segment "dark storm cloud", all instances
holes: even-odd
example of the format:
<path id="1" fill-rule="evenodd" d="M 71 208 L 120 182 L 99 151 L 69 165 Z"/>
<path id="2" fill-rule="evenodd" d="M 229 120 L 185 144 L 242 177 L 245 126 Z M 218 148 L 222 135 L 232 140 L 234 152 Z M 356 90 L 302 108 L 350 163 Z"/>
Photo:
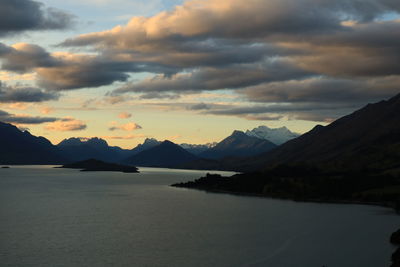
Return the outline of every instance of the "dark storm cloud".
<path id="1" fill-rule="evenodd" d="M 171 74 L 178 72 L 174 67 L 168 67 L 162 64 L 147 62 L 133 62 L 107 56 L 108 55 L 90 55 L 66 53 L 59 53 L 51 54 L 41 47 L 37 45 L 24 43 L 20 43 L 10 46 L 0 43 L 0 59 L 3 63 L 0 69 L 19 73 L 36 72 L 38 77 L 38 85 L 47 89 L 56 90 L 65 90 L 78 89 L 86 87 L 97 87 L 111 84 L 116 81 L 126 81 L 129 77 L 129 72 L 149 72 Z"/>
<path id="2" fill-rule="evenodd" d="M 65 29 L 70 27 L 73 23 L 74 17 L 66 12 L 52 8 L 45 7 L 42 3 L 30 0 L 0 0 L 0 36 L 11 35 L 26 31 L 45 30 Z"/>
<path id="3" fill-rule="evenodd" d="M 51 122 L 54 122 L 60 119 L 57 118 L 49 117 L 42 117 L 24 116 L 16 115 L 0 110 L 0 121 L 8 123 L 23 124 L 39 124 Z"/>
<path id="4" fill-rule="evenodd" d="M 62 64 L 62 63 L 41 47 L 37 45 L 30 44 L 24 43 L 15 44 L 14 46 L 7 46 L 0 43 L 0 59 L 2 59 L 2 69 L 4 70 L 22 73 L 33 71 L 35 68 L 44 67 L 54 67 Z"/>
<path id="5" fill-rule="evenodd" d="M 263 102 L 267 103 L 274 102 L 289 102 L 293 103 L 300 102 L 331 103 L 365 103 L 373 101 L 378 101 L 399 92 L 400 77 L 396 76 L 390 76 L 392 77 L 369 79 L 342 79 L 324 78 L 324 77 L 308 79 L 301 81 L 288 81 L 264 84 L 247 88 L 241 91 L 250 100 L 254 102 Z"/>
<path id="6" fill-rule="evenodd" d="M 171 91 L 175 92 L 203 90 L 215 90 L 227 88 L 232 89 L 259 84 L 265 82 L 279 81 L 284 80 L 299 79 L 311 76 L 311 72 L 304 71 L 293 66 L 288 62 L 273 61 L 262 64 L 257 64 L 257 66 L 249 65 L 227 68 L 202 68 L 191 73 L 178 74 L 171 77 L 161 76 L 151 78 L 138 83 L 130 83 L 114 91 L 115 94 L 130 92 L 154 92 Z"/>
<path id="7" fill-rule="evenodd" d="M 24 102 L 42 102 L 52 100 L 56 100 L 61 96 L 57 93 L 44 91 L 38 88 L 32 87 L 18 87 L 8 86 L 0 81 L 0 103 Z"/>
<path id="8" fill-rule="evenodd" d="M 71 58 L 63 59 L 63 64 L 55 67 L 37 69 L 38 77 L 38 85 L 51 90 L 68 90 L 89 87 L 97 87 L 111 84 L 116 81 L 126 81 L 130 76 L 125 72 L 130 69 L 130 63 L 108 61 L 97 58 L 82 56 L 71 56 Z"/>
<path id="9" fill-rule="evenodd" d="M 330 104 L 316 103 L 285 103 L 281 104 L 259 105 L 239 107 L 228 106 L 224 107 L 217 107 L 213 109 L 207 109 L 201 112 L 203 114 L 230 116 L 245 118 L 251 120 L 278 120 L 286 117 L 290 120 L 301 120 L 324 121 L 330 121 L 344 115 L 357 108 L 361 108 L 361 104 L 345 103 L 334 103 Z"/>

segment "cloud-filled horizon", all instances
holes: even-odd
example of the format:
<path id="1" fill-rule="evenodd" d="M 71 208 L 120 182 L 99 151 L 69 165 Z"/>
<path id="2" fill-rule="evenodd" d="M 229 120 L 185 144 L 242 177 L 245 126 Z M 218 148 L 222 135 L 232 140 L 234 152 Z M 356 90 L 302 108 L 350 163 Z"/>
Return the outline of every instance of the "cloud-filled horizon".
<path id="1" fill-rule="evenodd" d="M 395 0 L 344 0 L 328 1 L 306 0 L 188 0 L 177 6 L 145 16 L 132 16 L 125 24 L 111 25 L 101 31 L 74 34 L 60 34 L 85 20 L 70 12 L 32 0 L 7 1 L 0 2 L 0 35 L 2 39 L 0 43 L 0 107 L 10 114 L 9 103 L 33 103 L 40 106 L 50 102 L 59 107 L 66 97 L 79 99 L 81 95 L 92 96 L 86 100 L 93 108 L 110 112 L 106 109 L 115 107 L 119 119 L 127 120 L 135 113 L 135 123 L 104 121 L 104 131 L 125 130 L 148 129 L 136 114 L 153 108 L 157 109 L 141 116 L 154 118 L 153 112 L 164 107 L 164 116 L 177 112 L 189 120 L 203 115 L 210 119 L 231 118 L 244 123 L 291 123 L 298 126 L 304 121 L 315 124 L 329 122 L 368 103 L 388 98 L 400 92 L 400 2 Z M 77 122 L 69 127 L 61 120 L 54 121 L 52 126 L 47 125 L 44 129 L 85 130 L 95 120 L 79 118 L 76 114 L 64 113 L 60 117 L 76 117 Z M 57 40 L 48 45 L 39 39 L 22 37 L 33 33 L 39 35 L 49 31 L 59 31 Z M 2 79 L 14 76 L 32 75 L 32 80 Z M 220 99 L 202 97 L 209 94 L 222 95 Z M 146 136 L 157 133 L 145 132 Z M 170 131 L 170 135 L 181 134 Z"/>

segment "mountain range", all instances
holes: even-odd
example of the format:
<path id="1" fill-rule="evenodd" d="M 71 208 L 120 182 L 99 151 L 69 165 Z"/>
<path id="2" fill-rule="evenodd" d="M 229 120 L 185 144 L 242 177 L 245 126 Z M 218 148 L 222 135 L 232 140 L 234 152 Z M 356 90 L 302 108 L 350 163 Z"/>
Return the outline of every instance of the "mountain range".
<path id="1" fill-rule="evenodd" d="M 20 131 L 17 127 L 6 123 L 1 123 L 0 128 L 0 138 L 4 143 L 0 148 L 0 164 L 51 164 L 66 163 L 91 159 L 95 159 L 108 162 L 119 163 L 130 163 L 135 162 L 147 166 L 172 167 L 180 168 L 192 161 L 197 162 L 204 160 L 220 160 L 225 157 L 252 156 L 268 151 L 277 146 L 267 140 L 246 134 L 240 131 L 235 131 L 229 136 L 218 143 L 210 143 L 202 145 L 190 144 L 186 143 L 172 146 L 170 141 L 168 146 L 164 145 L 160 148 L 152 150 L 164 143 L 152 138 L 147 138 L 143 143 L 138 145 L 132 149 L 124 149 L 114 146 L 109 146 L 105 140 L 96 137 L 92 138 L 80 138 L 74 137 L 62 140 L 58 145 L 52 145 L 45 137 L 36 137 L 27 132 Z M 267 132 L 272 130 L 267 127 L 258 127 L 257 133 L 261 136 L 267 136 Z M 162 157 L 159 157 L 159 153 L 168 154 L 168 148 L 170 157 L 165 159 L 162 163 Z M 181 155 L 186 154 L 187 160 Z M 195 163 L 193 168 L 197 168 L 197 163 Z M 264 135 L 259 133 L 264 131 Z M 246 132 L 254 132 L 255 130 Z M 147 150 L 151 150 L 143 154 Z M 177 153 L 178 149 L 181 153 Z M 141 161 L 138 157 L 142 157 Z"/>
<path id="2" fill-rule="evenodd" d="M 192 168 L 219 169 L 246 171 L 267 169 L 274 165 L 285 164 L 310 165 L 333 169 L 384 169 L 400 167 L 398 162 L 400 150 L 400 94 L 388 100 L 369 105 L 326 126 L 317 126 L 309 132 L 298 137 L 286 128 L 271 129 L 265 126 L 261 126 L 245 132 L 235 131 L 229 136 L 217 144 L 197 145 L 184 144 L 178 145 L 168 142 L 163 142 L 153 139 L 147 139 L 141 144 L 132 149 L 125 149 L 109 146 L 106 141 L 99 138 L 84 139 L 78 138 L 72 138 L 64 140 L 55 146 L 43 137 L 35 137 L 26 131 L 22 131 L 10 124 L 0 123 L 0 164 L 48 164 L 69 162 L 94 158 L 105 161 L 116 162 L 128 162 L 161 167 L 185 165 Z M 168 155 L 168 148 L 171 158 L 162 162 L 163 158 L 158 155 Z M 286 142 L 278 146 L 274 142 L 278 143 Z M 187 159 L 181 155 L 186 155 Z"/>

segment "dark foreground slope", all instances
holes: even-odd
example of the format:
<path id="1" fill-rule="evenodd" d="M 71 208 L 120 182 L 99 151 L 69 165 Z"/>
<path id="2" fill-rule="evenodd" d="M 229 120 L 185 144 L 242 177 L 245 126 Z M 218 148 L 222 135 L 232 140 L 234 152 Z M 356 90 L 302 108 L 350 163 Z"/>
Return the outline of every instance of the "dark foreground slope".
<path id="1" fill-rule="evenodd" d="M 16 127 L 10 124 L 0 122 L 0 164 L 58 164 L 65 163 L 67 160 L 63 156 L 60 150 L 44 137 L 37 137 L 32 135 L 27 131 L 21 131 Z"/>
<path id="2" fill-rule="evenodd" d="M 209 175 L 193 182 L 177 184 L 175 186 L 203 189 L 208 190 L 261 195 L 266 196 L 318 201 L 346 201 L 375 202 L 383 204 L 397 205 L 400 201 L 400 94 L 389 100 L 369 105 L 324 127 L 318 127 L 306 134 L 284 144 L 269 153 L 256 157 L 236 161 L 236 165 L 241 169 L 251 170 L 246 173 L 227 178 L 213 175 Z"/>
<path id="3" fill-rule="evenodd" d="M 370 104 L 359 110 L 349 115 L 339 119 L 327 126 L 317 126 L 311 131 L 297 138 L 286 143 L 269 153 L 253 159 L 256 167 L 267 168 L 272 165 L 277 164 L 285 164 L 316 165 L 334 170 L 388 170 L 400 167 L 400 94 L 390 99 L 374 104 Z"/>

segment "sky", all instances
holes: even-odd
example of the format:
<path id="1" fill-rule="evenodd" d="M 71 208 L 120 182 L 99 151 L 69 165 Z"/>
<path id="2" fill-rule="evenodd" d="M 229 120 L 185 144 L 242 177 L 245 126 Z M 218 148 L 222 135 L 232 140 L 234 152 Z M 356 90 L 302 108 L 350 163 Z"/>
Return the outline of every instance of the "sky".
<path id="1" fill-rule="evenodd" d="M 11 123 L 36 135 L 44 136 L 55 144 L 68 137 L 101 137 L 111 144 L 131 149 L 146 138 L 168 139 L 174 142 L 199 144 L 219 141 L 235 130 L 244 130 L 266 125 L 272 128 L 284 126 L 295 132 L 304 133 L 318 124 L 325 125 L 370 103 L 385 99 L 400 93 L 400 0 L 337 0 L 333 1 L 313 0 L 176 0 L 172 1 L 162 0 L 68 0 L 0 0 L 0 121 Z"/>

